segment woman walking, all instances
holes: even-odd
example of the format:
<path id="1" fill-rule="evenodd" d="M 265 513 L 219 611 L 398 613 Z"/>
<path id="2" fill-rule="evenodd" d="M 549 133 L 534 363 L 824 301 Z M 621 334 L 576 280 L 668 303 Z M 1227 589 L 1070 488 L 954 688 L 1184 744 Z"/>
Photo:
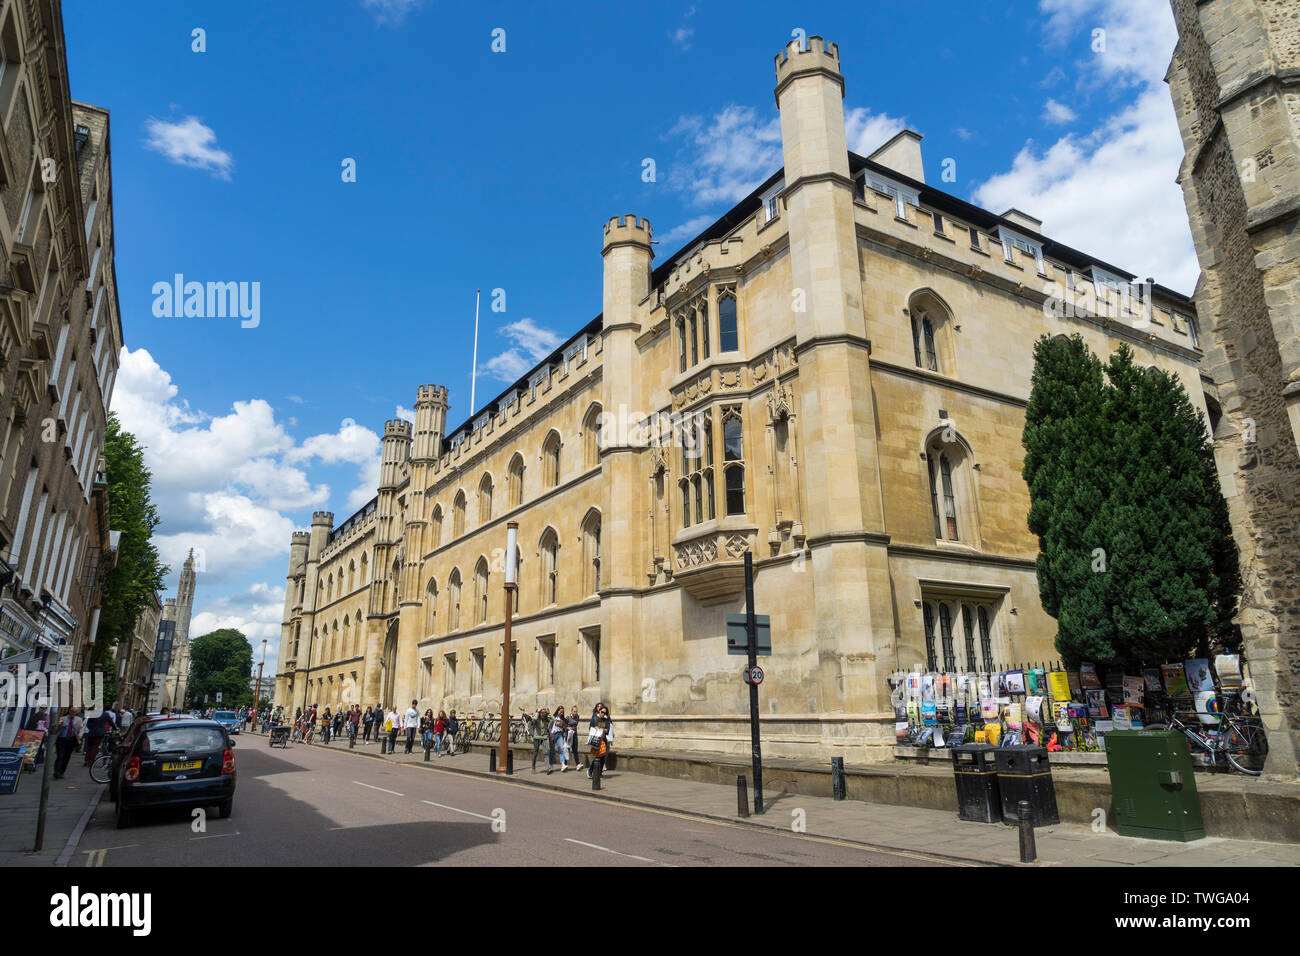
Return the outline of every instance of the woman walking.
<path id="1" fill-rule="evenodd" d="M 576 702 L 568 712 L 566 723 L 567 731 L 566 738 L 567 746 L 575 761 L 575 769 L 581 769 L 581 762 L 577 745 L 577 734 L 579 723 L 579 708 Z"/>
<path id="2" fill-rule="evenodd" d="M 419 730 L 424 750 L 426 754 L 432 749 L 433 725 L 434 719 L 433 714 L 431 709 L 427 709 L 424 714 L 420 719 Z"/>
<path id="3" fill-rule="evenodd" d="M 368 743 L 370 738 L 371 731 L 374 718 L 373 712 L 371 707 L 367 706 L 366 710 L 362 718 L 363 732 L 363 742 Z"/>
<path id="4" fill-rule="evenodd" d="M 568 730 L 565 708 L 560 704 L 555 713 L 551 728 L 551 747 L 553 752 L 557 753 L 561 774 L 567 770 L 567 762 L 569 755 L 569 749 L 567 740 Z"/>
<path id="5" fill-rule="evenodd" d="M 539 751 L 544 744 L 547 748 L 547 773 L 551 772 L 553 761 L 552 752 L 550 746 L 550 722 L 549 714 L 546 708 L 540 708 L 531 719 L 531 734 L 533 742 L 532 772 L 537 773 L 537 762 Z"/>
<path id="6" fill-rule="evenodd" d="M 443 741 L 446 730 L 447 717 L 445 712 L 440 710 L 434 722 L 433 729 L 435 750 L 438 756 L 442 757 L 442 749 Z"/>
<path id="7" fill-rule="evenodd" d="M 609 716 L 608 708 L 602 703 L 598 703 L 595 709 L 588 739 L 590 744 L 591 764 L 587 772 L 588 777 L 593 777 L 593 770 L 598 774 L 603 774 L 605 763 L 609 750 L 609 744 L 612 737 L 612 723 Z"/>

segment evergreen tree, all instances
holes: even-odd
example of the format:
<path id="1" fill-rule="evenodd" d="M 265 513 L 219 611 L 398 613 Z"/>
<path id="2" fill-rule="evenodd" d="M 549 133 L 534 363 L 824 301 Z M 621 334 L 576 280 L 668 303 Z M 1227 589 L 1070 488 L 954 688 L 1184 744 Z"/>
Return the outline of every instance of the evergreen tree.
<path id="1" fill-rule="evenodd" d="M 102 593 L 100 617 L 91 662 L 92 669 L 103 669 L 106 680 L 115 679 L 115 669 L 110 666 L 109 655 L 120 642 L 129 642 L 136 623 L 148 604 L 153 593 L 162 589 L 168 568 L 161 564 L 151 537 L 160 520 L 150 496 L 151 474 L 144 464 L 143 449 L 132 434 L 122 429 L 115 413 L 110 412 L 106 426 L 104 454 L 106 467 L 109 526 L 121 532 L 115 566 L 106 575 Z M 117 698 L 115 686 L 112 695 L 105 700 Z"/>
<path id="2" fill-rule="evenodd" d="M 1036 362 L 1024 436 L 1026 455 L 1024 474 L 1031 494 L 1030 530 L 1039 536 L 1038 580 L 1044 608 L 1058 620 L 1057 649 L 1068 662 L 1133 663 L 1182 659 L 1196 649 L 1206 653 L 1210 641 L 1233 643 L 1232 619 L 1241 587 L 1236 552 L 1204 422 L 1177 378 L 1160 370 L 1135 368 L 1131 351 L 1124 345 L 1108 362 L 1103 383 L 1100 364 L 1077 335 L 1069 340 L 1040 340 L 1035 349 Z"/>

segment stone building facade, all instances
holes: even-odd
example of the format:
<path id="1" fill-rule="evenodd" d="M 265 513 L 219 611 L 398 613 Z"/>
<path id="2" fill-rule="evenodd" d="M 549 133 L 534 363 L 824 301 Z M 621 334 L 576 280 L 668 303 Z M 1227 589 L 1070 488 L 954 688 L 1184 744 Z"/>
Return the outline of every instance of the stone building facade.
<path id="1" fill-rule="evenodd" d="M 1191 300 L 1152 283 L 1141 303 L 1119 297 L 1137 277 L 1045 237 L 1040 222 L 1015 209 L 998 216 L 925 184 L 919 135 L 906 130 L 867 158 L 847 151 L 838 49 L 817 36 L 775 58 L 785 166 L 685 247 L 655 267 L 650 223 L 631 215 L 603 225 L 603 311 L 534 369 L 464 423 L 448 430 L 446 389 L 420 386 L 412 421 L 386 422 L 377 498 L 338 526 L 325 511 L 291 541 L 275 700 L 286 705 L 393 702 L 479 713 L 499 711 L 502 674 L 506 522 L 519 522 L 519 582 L 512 634 L 513 708 L 609 702 L 625 745 L 696 751 L 748 752 L 748 695 L 739 660 L 725 653 L 725 616 L 744 609 L 743 555 L 754 553 L 756 610 L 770 616 L 773 649 L 761 695 L 765 750 L 778 755 L 884 757 L 894 741 L 886 675 L 901 667 L 972 668 L 1054 656 L 1055 625 L 1039 603 L 1021 440 L 1037 336 L 1078 332 L 1102 355 L 1127 342 L 1143 362 L 1175 373 L 1198 405 L 1204 402 Z"/>
<path id="2" fill-rule="evenodd" d="M 1238 617 L 1262 715 L 1270 732 L 1270 771 L 1295 773 L 1300 752 L 1300 14 L 1293 0 L 1172 0 L 1180 38 L 1167 76 L 1186 151 L 1180 176 L 1202 274 L 1195 297 L 1207 331 L 1203 368 L 1213 381 L 1220 405 L 1212 409 L 1219 470 L 1241 558 L 1244 589 Z"/>
<path id="3" fill-rule="evenodd" d="M 96 633 L 103 580 L 115 559 L 116 535 L 110 535 L 106 483 L 101 464 L 107 415 L 122 339 L 115 279 L 109 117 L 107 110 L 70 100 L 60 3 L 55 0 L 8 0 L 0 3 L 0 329 L 0 655 L 35 669 L 83 669 Z"/>
<path id="4" fill-rule="evenodd" d="M 118 694 L 117 703 L 124 708 L 128 708 L 137 713 L 145 713 L 149 707 L 151 684 L 154 680 L 154 655 L 162 609 L 162 604 L 157 592 L 152 592 L 148 604 L 137 619 L 130 642 L 117 645 L 115 656 L 118 662 L 117 679 Z"/>

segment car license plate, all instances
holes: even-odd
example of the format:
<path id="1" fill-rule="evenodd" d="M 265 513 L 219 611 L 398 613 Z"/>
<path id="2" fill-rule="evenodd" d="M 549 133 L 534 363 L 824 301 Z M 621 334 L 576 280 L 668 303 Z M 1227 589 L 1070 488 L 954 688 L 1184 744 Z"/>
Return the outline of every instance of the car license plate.
<path id="1" fill-rule="evenodd" d="M 195 761 L 177 762 L 165 762 L 162 768 L 164 772 L 185 771 L 197 769 L 201 767 L 203 761 L 193 760 Z"/>

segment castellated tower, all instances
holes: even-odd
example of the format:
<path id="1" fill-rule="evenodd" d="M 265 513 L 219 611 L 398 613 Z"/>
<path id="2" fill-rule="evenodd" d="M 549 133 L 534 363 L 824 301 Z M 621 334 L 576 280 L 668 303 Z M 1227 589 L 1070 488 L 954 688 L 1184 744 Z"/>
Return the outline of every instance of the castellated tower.
<path id="1" fill-rule="evenodd" d="M 189 634 L 196 583 L 194 552 L 190 549 L 180 577 L 175 608 L 175 632 L 171 671 L 169 675 L 169 683 L 174 679 L 173 706 L 180 707 L 184 706 L 188 683 L 190 655 L 189 648 Z"/>
<path id="2" fill-rule="evenodd" d="M 288 567 L 286 576 L 285 599 L 276 669 L 275 686 L 273 699 L 278 702 L 288 701 L 290 697 L 290 673 L 298 667 L 297 656 L 299 649 L 296 645 L 301 626 L 303 598 L 303 582 L 310 539 L 309 532 L 297 531 L 292 533 Z"/>
<path id="3" fill-rule="evenodd" d="M 418 387 L 415 408 L 414 436 L 411 451 L 412 463 L 426 463 L 437 459 L 442 454 L 442 440 L 445 433 L 446 416 L 448 408 L 447 388 L 430 384 Z"/>
<path id="4" fill-rule="evenodd" d="M 875 412 L 869 370 L 870 355 L 855 223 L 853 185 L 849 175 L 843 105 L 845 86 L 836 45 L 812 35 L 804 46 L 793 39 L 775 59 L 775 97 L 780 110 L 785 184 L 783 195 L 789 219 L 790 302 L 795 302 L 793 318 L 800 358 L 808 509 L 807 527 L 817 599 L 815 633 L 823 709 L 875 714 L 888 709 L 887 686 L 875 663 L 878 644 L 894 627 L 875 430 Z"/>
<path id="5" fill-rule="evenodd" d="M 602 503 L 602 575 L 613 594 L 601 604 L 601 632 L 606 637 L 601 654 L 608 654 L 614 699 L 631 699 L 638 693 L 640 664 L 634 657 L 635 636 L 639 625 L 639 609 L 633 593 L 642 574 L 643 556 L 637 517 L 645 512 L 647 491 L 638 448 L 609 444 L 600 455 L 605 476 Z M 639 352 L 635 339 L 641 332 L 640 312 L 650 289 L 653 253 L 651 223 L 632 215 L 612 217 L 603 227 L 603 359 L 602 400 L 605 411 L 623 416 L 648 407 L 639 370 Z"/>
<path id="6" fill-rule="evenodd" d="M 399 555 L 404 527 L 404 516 L 398 502 L 398 488 L 403 484 L 410 461 L 413 432 L 412 423 L 394 418 L 385 422 L 382 443 L 381 471 L 376 506 L 376 530 L 367 622 L 365 675 L 362 686 L 362 696 L 365 700 L 384 698 L 384 704 L 390 703 L 395 669 L 390 641 L 396 643 L 397 594 L 401 584 L 400 566 L 395 577 L 393 565 Z"/>

